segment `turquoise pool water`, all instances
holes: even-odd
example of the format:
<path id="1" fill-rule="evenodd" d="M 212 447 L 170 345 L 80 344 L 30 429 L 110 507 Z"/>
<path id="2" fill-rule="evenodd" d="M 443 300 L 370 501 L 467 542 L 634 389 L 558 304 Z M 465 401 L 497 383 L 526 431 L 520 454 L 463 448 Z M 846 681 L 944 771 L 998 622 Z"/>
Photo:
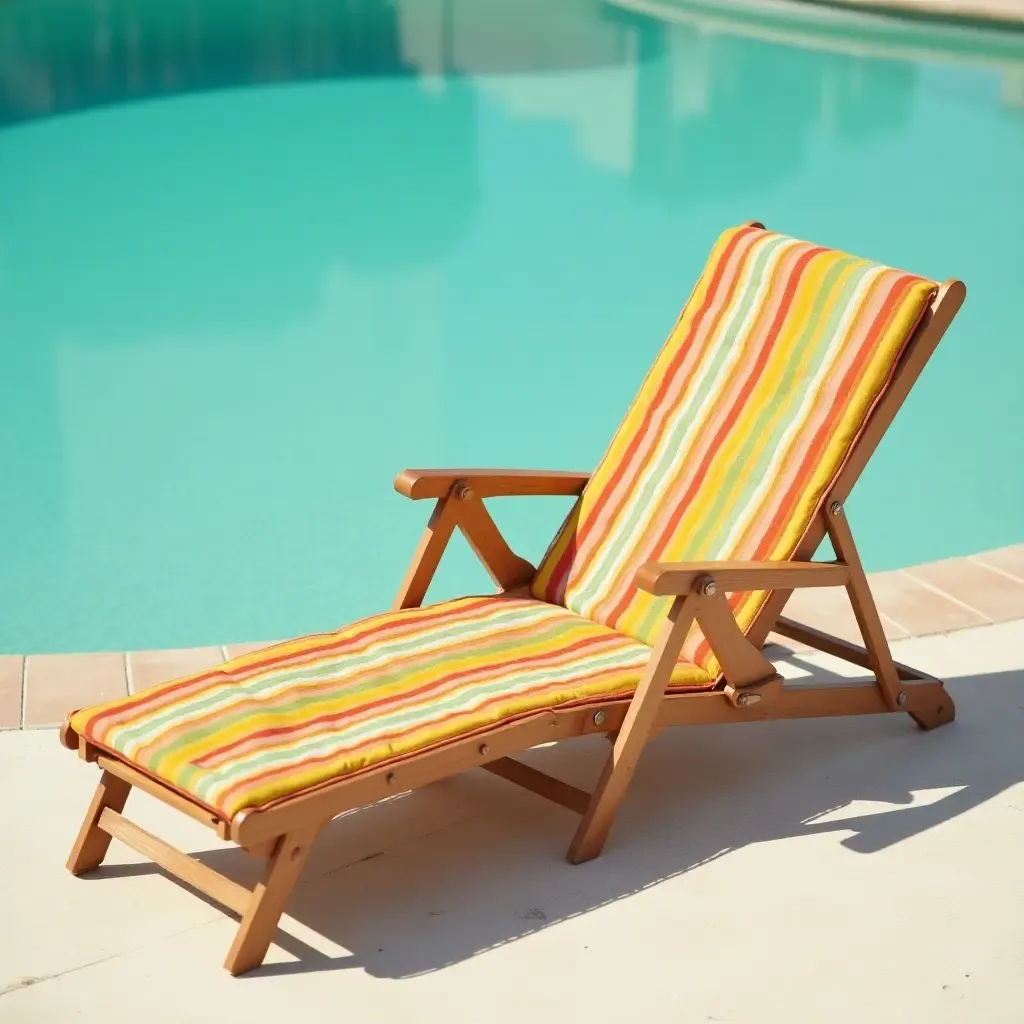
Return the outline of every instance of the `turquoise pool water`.
<path id="1" fill-rule="evenodd" d="M 1024 540 L 1024 340 L 1020 308 L 1024 261 L 1024 51 L 1021 37 L 978 37 L 917 26 L 859 29 L 717 15 L 681 2 L 643 11 L 596 0 L 444 0 L 151 3 L 111 0 L 104 10 L 70 0 L 13 0 L 0 6 L 0 650 L 25 652 L 185 646 L 281 636 L 331 627 L 389 604 L 430 508 L 393 494 L 392 476 L 404 466 L 490 465 L 591 468 L 666 334 L 720 229 L 747 219 L 936 277 L 963 277 L 969 300 L 848 504 L 869 569 L 894 567 Z M 522 554 L 536 559 L 566 506 L 555 498 L 499 502 L 494 512 Z M 439 575 L 437 596 L 486 584 L 460 545 Z"/>

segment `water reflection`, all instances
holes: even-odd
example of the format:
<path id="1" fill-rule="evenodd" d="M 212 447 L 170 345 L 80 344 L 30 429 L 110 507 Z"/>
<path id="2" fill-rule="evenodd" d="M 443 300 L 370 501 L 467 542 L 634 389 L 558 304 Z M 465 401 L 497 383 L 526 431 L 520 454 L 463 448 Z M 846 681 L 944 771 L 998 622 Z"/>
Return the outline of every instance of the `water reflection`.
<path id="1" fill-rule="evenodd" d="M 641 69 L 638 79 L 636 139 L 633 178 L 640 190 L 687 202 L 715 196 L 734 195 L 780 181 L 800 169 L 806 149 L 818 131 L 855 144 L 898 131 L 910 118 L 917 68 L 911 63 L 868 61 L 859 57 L 788 47 L 709 32 L 693 24 L 642 19 L 637 28 Z"/>
<path id="2" fill-rule="evenodd" d="M 602 18 L 602 0 L 564 0 L 556 6 L 540 0 L 329 0 L 186 0 L 155 4 L 144 0 L 13 0 L 0 6 L 0 125 L 101 105 L 209 89 L 334 77 L 502 73 L 603 66 L 624 60 L 623 33 Z"/>
<path id="3" fill-rule="evenodd" d="M 446 183 L 431 204 L 438 214 L 413 251 L 435 247 L 463 226 L 474 183 L 475 91 L 498 95 L 516 116 L 570 124 L 580 152 L 590 163 L 628 176 L 640 190 L 684 202 L 733 192 L 752 178 L 745 165 L 754 160 L 766 185 L 794 173 L 815 130 L 855 144 L 898 131 L 910 114 L 919 59 L 995 61 L 1004 72 L 1003 102 L 1020 105 L 1024 47 L 990 33 L 925 36 L 920 28 L 853 20 L 839 31 L 807 14 L 796 28 L 791 16 L 766 17 L 679 0 L 634 9 L 631 0 L 401 0 L 211 0 L 156 4 L 135 0 L 15 0 L 0 6 L 0 126 L 107 104 L 262 83 L 345 77 L 413 77 L 418 82 L 417 116 L 409 118 L 407 97 L 401 110 L 346 122 L 348 197 L 358 204 L 366 194 L 388 195 L 393 201 L 381 214 L 407 226 L 418 191 L 410 186 L 409 168 L 418 163 L 417 178 L 431 179 L 430 159 L 444 148 L 464 154 L 435 178 Z M 385 229 L 357 242 L 358 257 L 376 265 L 396 252 Z M 583 85 L 576 76 L 521 74 L 602 69 Z M 374 240 L 383 240 L 388 252 L 373 253 Z M 445 88 L 461 77 L 463 89 Z"/>
<path id="4" fill-rule="evenodd" d="M 891 58 L 906 62 L 928 59 L 994 64 L 1007 69 L 1007 98 L 1017 97 L 1024 58 L 1024 38 L 978 30 L 949 31 L 850 16 L 838 28 L 826 17 L 795 4 L 802 20 L 773 9 L 769 15 L 684 1 L 645 3 L 640 12 L 627 0 L 391 0 L 180 0 L 171 3 L 125 0 L 9 0 L 0 6 L 0 126 L 102 105 L 190 92 L 266 83 L 355 76 L 423 76 L 508 74 L 633 66 L 663 54 L 673 63 L 671 90 L 674 113 L 699 114 L 692 104 L 728 114 L 740 96 L 774 118 L 803 122 L 815 107 L 809 98 L 794 110 L 782 110 L 774 98 L 794 82 L 807 84 L 828 67 L 835 99 L 858 124 L 858 113 L 877 107 L 867 98 L 857 96 L 856 69 L 864 58 Z M 777 44 L 773 73 L 749 93 L 737 55 L 741 38 Z M 874 118 L 859 121 L 869 131 Z"/>

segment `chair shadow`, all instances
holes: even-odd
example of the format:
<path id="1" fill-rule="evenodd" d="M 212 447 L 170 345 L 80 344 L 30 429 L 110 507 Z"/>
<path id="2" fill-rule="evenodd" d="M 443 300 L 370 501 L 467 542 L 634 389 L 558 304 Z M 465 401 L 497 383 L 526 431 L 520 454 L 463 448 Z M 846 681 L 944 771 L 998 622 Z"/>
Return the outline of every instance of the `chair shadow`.
<path id="1" fill-rule="evenodd" d="M 264 965 L 246 978 L 358 967 L 377 977 L 399 979 L 435 971 L 630 896 L 756 844 L 832 833 L 847 850 L 872 855 L 956 817 L 1024 780 L 1018 739 L 1024 702 L 1023 670 L 962 677 L 948 682 L 959 712 L 956 723 L 929 734 L 921 733 L 907 716 L 897 715 L 670 729 L 651 741 L 603 856 L 583 866 L 570 866 L 563 857 L 578 819 L 572 814 L 479 769 L 335 820 L 322 832 L 287 915 L 350 954 L 330 955 L 289 934 L 286 920 L 274 940 L 297 960 Z M 531 750 L 523 759 L 576 785 L 591 786 L 609 747 L 602 737 Z M 247 885 L 260 875 L 260 862 L 234 848 L 197 852 L 197 859 Z M 93 878 L 161 872 L 154 864 L 102 867 Z M 864 801 L 888 806 L 863 809 L 851 806 Z M 815 681 L 829 678 L 815 665 Z"/>

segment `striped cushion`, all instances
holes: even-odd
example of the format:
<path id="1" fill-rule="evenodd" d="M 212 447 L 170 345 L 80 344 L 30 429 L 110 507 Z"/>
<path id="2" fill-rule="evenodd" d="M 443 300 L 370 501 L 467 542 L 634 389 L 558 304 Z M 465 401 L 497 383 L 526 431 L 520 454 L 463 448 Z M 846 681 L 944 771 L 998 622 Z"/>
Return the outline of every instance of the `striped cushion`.
<path id="1" fill-rule="evenodd" d="M 544 558 L 532 594 L 650 644 L 670 598 L 653 598 L 632 586 L 635 570 L 649 560 L 789 559 L 803 537 L 937 286 L 930 281 L 747 225 L 722 234 L 687 305 L 583 495 Z M 733 594 L 729 599 L 741 627 L 747 630 L 767 596 L 766 592 Z M 683 656 L 714 675 L 719 668 L 697 628 L 692 629 Z"/>
<path id="2" fill-rule="evenodd" d="M 120 754 L 145 771 L 190 794 L 228 818 L 243 808 L 263 805 L 316 784 L 522 714 L 585 699 L 598 699 L 634 690 L 650 654 L 649 648 L 562 608 L 523 598 L 481 597 L 371 617 L 335 632 L 295 640 L 73 715 L 71 729 L 99 746 Z M 694 666 L 680 663 L 673 678 L 673 686 L 705 686 L 709 676 Z"/>

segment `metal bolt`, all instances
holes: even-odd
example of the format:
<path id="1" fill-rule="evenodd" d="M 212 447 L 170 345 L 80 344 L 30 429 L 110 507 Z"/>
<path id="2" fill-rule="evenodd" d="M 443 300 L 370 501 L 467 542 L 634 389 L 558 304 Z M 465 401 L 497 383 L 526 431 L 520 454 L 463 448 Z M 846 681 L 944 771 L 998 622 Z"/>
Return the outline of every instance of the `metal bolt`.
<path id="1" fill-rule="evenodd" d="M 742 707 L 747 705 L 749 702 L 749 694 L 740 694 L 737 698 L 737 705 Z"/>
<path id="2" fill-rule="evenodd" d="M 897 697 L 897 702 L 900 706 L 904 705 L 907 701 L 908 696 L 906 691 L 902 689 L 899 693 Z"/>
<path id="3" fill-rule="evenodd" d="M 485 742 L 479 746 L 479 753 L 482 757 L 488 755 L 489 751 L 489 747 Z"/>
<path id="4" fill-rule="evenodd" d="M 715 596 L 717 592 L 716 584 L 712 578 L 706 578 L 701 584 L 699 590 L 702 595 L 710 597 Z"/>
<path id="5" fill-rule="evenodd" d="M 467 501 L 471 499 L 473 495 L 472 489 L 467 482 L 459 481 L 453 489 L 453 495 L 456 500 Z"/>
<path id="6" fill-rule="evenodd" d="M 389 772 L 386 777 L 386 781 L 388 785 L 396 785 L 398 778 L 397 773 L 393 772 Z"/>
<path id="7" fill-rule="evenodd" d="M 829 508 L 829 512 L 831 516 L 835 517 L 839 515 L 842 511 L 842 507 L 841 502 L 835 501 L 830 504 Z"/>
<path id="8" fill-rule="evenodd" d="M 606 719 L 606 715 L 604 711 L 600 711 L 595 712 L 593 716 L 593 721 L 595 725 L 599 726 L 603 725 Z"/>

